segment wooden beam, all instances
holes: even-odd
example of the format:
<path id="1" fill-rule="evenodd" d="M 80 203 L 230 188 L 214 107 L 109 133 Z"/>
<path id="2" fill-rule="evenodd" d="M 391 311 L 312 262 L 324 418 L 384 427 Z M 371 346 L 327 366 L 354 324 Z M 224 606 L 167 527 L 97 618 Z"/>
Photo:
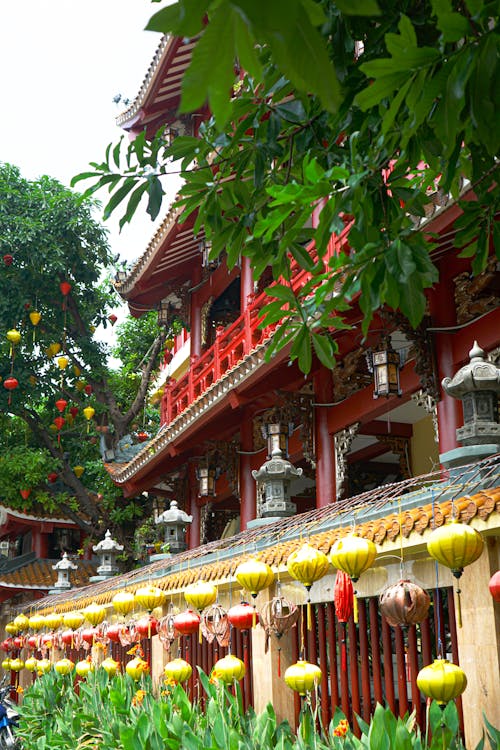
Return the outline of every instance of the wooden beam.
<path id="1" fill-rule="evenodd" d="M 361 426 L 358 434 L 378 436 L 391 435 L 401 437 L 411 438 L 413 434 L 413 428 L 411 424 L 391 421 L 375 420 Z"/>

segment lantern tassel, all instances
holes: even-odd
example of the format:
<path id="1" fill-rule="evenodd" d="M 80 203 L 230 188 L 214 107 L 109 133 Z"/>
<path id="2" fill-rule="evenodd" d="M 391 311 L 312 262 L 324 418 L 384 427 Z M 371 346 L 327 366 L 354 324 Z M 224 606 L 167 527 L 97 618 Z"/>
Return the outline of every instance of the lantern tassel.
<path id="1" fill-rule="evenodd" d="M 353 609 L 354 623 L 358 625 L 358 606 L 357 593 L 355 590 L 353 593 Z"/>
<path id="2" fill-rule="evenodd" d="M 460 592 L 461 594 L 460 588 L 456 588 L 456 599 L 457 625 L 460 629 L 462 626 L 461 602 Z"/>
<path id="3" fill-rule="evenodd" d="M 255 629 L 256 625 L 256 607 L 255 602 L 253 606 L 252 621 L 252 629 Z"/>
<path id="4" fill-rule="evenodd" d="M 312 619 L 311 602 L 309 598 L 307 601 L 307 629 L 310 630 L 312 629 Z"/>
<path id="5" fill-rule="evenodd" d="M 198 642 L 201 646 L 202 642 L 202 632 L 201 625 L 198 629 L 198 636 L 199 634 Z"/>

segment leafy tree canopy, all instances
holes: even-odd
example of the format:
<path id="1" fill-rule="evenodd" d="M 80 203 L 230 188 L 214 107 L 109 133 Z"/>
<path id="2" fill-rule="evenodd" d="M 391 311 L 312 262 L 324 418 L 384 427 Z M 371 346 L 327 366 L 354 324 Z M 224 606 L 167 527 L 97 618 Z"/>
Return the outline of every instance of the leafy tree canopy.
<path id="1" fill-rule="evenodd" d="M 107 275 L 114 264 L 104 230 L 92 217 L 93 204 L 46 176 L 32 182 L 23 178 L 16 167 L 0 164 L 0 379 L 0 502 L 15 508 L 65 513 L 90 535 L 101 536 L 108 526 L 122 536 L 127 534 L 127 526 L 141 510 L 137 501 L 125 501 L 104 468 L 98 445 L 105 435 L 109 446 L 115 445 L 142 417 L 149 380 L 158 362 L 158 355 L 165 335 L 152 320 L 125 322 L 126 336 L 133 340 L 133 348 L 127 349 L 120 334 L 118 352 L 124 363 L 120 371 L 112 372 L 107 364 L 110 351 L 95 335 L 96 327 L 109 325 L 109 308 L 118 301 Z M 132 387 L 124 386 L 132 376 Z"/>
<path id="2" fill-rule="evenodd" d="M 181 160 L 185 183 L 179 194 L 186 215 L 198 211 L 195 232 L 201 225 L 213 243 L 213 255 L 225 248 L 231 265 L 242 255 L 250 256 L 256 277 L 269 265 L 280 283 L 272 289 L 265 325 L 285 319 L 274 340 L 275 349 L 292 341 L 291 354 L 307 372 L 314 352 L 327 367 L 334 364 L 335 344 L 326 332 L 344 325 L 354 297 L 360 304 L 365 332 L 375 311 L 383 305 L 403 312 L 415 327 L 425 311 L 425 292 L 439 277 L 431 256 L 433 244 L 415 229 L 414 218 L 424 216 L 429 194 L 438 188 L 459 201 L 464 178 L 474 186 L 475 199 L 462 203 L 463 215 L 458 219 L 456 243 L 463 256 L 470 257 L 475 274 L 485 268 L 492 231 L 499 258 L 500 238 L 494 218 L 499 209 L 498 149 L 500 144 L 499 4 L 483 0 L 273 0 L 180 0 L 159 10 L 150 21 L 148 29 L 199 39 L 183 81 L 181 111 L 190 112 L 208 103 L 213 117 L 202 126 L 198 137 L 177 137 L 170 147 L 160 133 L 149 142 L 142 133 L 130 146 L 108 147 L 105 160 L 74 180 L 94 178 L 89 194 L 106 185 L 111 192 L 107 213 L 125 205 L 122 223 L 131 220 L 142 194 L 149 195 L 148 211 L 154 217 L 160 209 L 163 193 L 162 179 L 173 169 L 172 160 Z M 323 261 L 332 232 L 340 234 L 349 223 L 349 253 L 341 249 L 332 260 Z M 292 261 L 311 273 L 311 281 L 295 293 L 288 282 Z M 318 227 L 307 228 L 311 210 L 322 205 Z M 243 72 L 235 76 L 235 60 Z"/>

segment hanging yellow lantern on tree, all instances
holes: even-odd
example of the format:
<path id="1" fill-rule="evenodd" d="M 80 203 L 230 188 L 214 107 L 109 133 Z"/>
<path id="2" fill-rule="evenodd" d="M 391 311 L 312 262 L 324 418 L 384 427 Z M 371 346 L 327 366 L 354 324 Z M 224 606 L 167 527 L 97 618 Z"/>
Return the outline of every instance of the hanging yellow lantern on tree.
<path id="1" fill-rule="evenodd" d="M 6 336 L 9 341 L 11 344 L 11 355 L 12 353 L 12 347 L 18 344 L 19 344 L 20 340 L 21 340 L 21 336 L 20 332 L 15 329 L 12 329 L 7 332 Z"/>
<path id="2" fill-rule="evenodd" d="M 83 413 L 87 421 L 87 432 L 89 432 L 90 425 L 90 421 L 93 417 L 95 413 L 95 409 L 90 406 L 88 406 L 83 409 Z"/>
<path id="3" fill-rule="evenodd" d="M 359 578 L 373 563 L 377 554 L 377 550 L 375 545 L 371 540 L 358 536 L 354 533 L 337 541 L 332 547 L 329 554 L 330 561 L 334 567 L 341 570 L 351 577 L 352 581 L 356 582 Z M 356 593 L 354 590 L 353 603 L 354 621 L 358 623 L 358 610 Z"/>
<path id="4" fill-rule="evenodd" d="M 288 686 L 302 696 L 311 691 L 320 683 L 322 675 L 321 669 L 316 665 L 303 660 L 300 660 L 289 667 L 285 672 L 285 681 Z"/>
<path id="5" fill-rule="evenodd" d="M 467 685 L 467 679 L 463 670 L 458 666 L 449 662 L 447 659 L 442 659 L 438 658 L 431 664 L 425 667 L 418 673 L 416 681 L 419 689 L 426 697 L 436 700 L 440 704 L 444 704 L 456 698 L 463 693 Z"/>
<path id="6" fill-rule="evenodd" d="M 69 363 L 69 360 L 67 356 L 62 356 L 57 359 L 57 363 L 60 370 L 65 370 Z"/>
<path id="7" fill-rule="evenodd" d="M 61 344 L 56 342 L 50 344 L 47 350 L 47 354 L 51 358 L 55 356 L 60 352 L 61 348 Z"/>
<path id="8" fill-rule="evenodd" d="M 29 317 L 32 324 L 35 328 L 39 323 L 42 317 L 39 311 L 33 310 L 33 311 L 29 313 Z"/>
<path id="9" fill-rule="evenodd" d="M 482 554 L 484 547 L 484 542 L 480 533 L 468 525 L 452 521 L 451 523 L 437 528 L 432 531 L 427 541 L 427 549 L 431 557 L 446 567 L 450 568 L 457 581 L 461 577 L 464 568 L 478 559 Z M 460 592 L 457 583 L 457 626 L 462 627 Z"/>
<path id="10" fill-rule="evenodd" d="M 320 579 L 327 573 L 330 566 L 327 556 L 307 543 L 305 543 L 298 549 L 291 553 L 287 560 L 287 567 L 288 571 L 293 578 L 301 582 L 305 587 L 307 591 L 307 628 L 310 630 L 312 626 L 311 619 L 311 604 L 309 594 L 313 582 Z"/>
<path id="11" fill-rule="evenodd" d="M 73 471 L 77 478 L 80 478 L 83 474 L 85 470 L 83 466 L 79 465 L 78 465 L 74 467 L 73 466 Z"/>

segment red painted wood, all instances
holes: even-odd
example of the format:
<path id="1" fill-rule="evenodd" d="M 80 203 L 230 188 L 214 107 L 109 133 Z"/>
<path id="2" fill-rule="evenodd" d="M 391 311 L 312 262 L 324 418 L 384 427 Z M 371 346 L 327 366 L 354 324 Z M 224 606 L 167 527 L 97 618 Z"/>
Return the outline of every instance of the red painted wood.
<path id="1" fill-rule="evenodd" d="M 322 672 L 321 685 L 321 715 L 323 726 L 327 727 L 331 717 L 330 708 L 330 704 L 326 697 L 328 694 L 328 677 L 329 667 L 327 655 L 327 645 L 326 610 L 326 605 L 320 604 L 315 608 L 318 628 L 318 634 L 319 658 L 318 663 Z"/>
<path id="2" fill-rule="evenodd" d="M 291 628 L 291 639 L 292 663 L 294 663 L 301 658 L 299 640 L 299 634 L 300 620 L 296 627 Z M 299 720 L 300 709 L 301 707 L 300 696 L 293 690 L 294 717 L 295 721 L 295 727 L 297 727 Z"/>
<path id="3" fill-rule="evenodd" d="M 395 713 L 397 709 L 395 697 L 393 668 L 392 657 L 392 644 L 391 629 L 384 616 L 382 619 L 382 628 L 383 672 L 384 676 L 385 698 L 387 703 L 391 710 Z"/>
<path id="4" fill-rule="evenodd" d="M 336 500 L 336 479 L 333 440 L 328 427 L 328 418 L 329 408 L 326 404 L 333 403 L 333 389 L 331 372 L 323 367 L 314 378 L 315 398 L 318 405 L 315 408 L 315 439 L 316 461 L 316 507 L 319 508 L 328 505 Z"/>
<path id="5" fill-rule="evenodd" d="M 343 670 L 341 667 L 340 672 L 340 701 L 342 710 L 347 719 L 352 723 L 351 704 L 349 686 L 349 677 L 350 669 Z M 337 630 L 337 640 L 339 653 L 341 653 L 342 647 L 342 629 L 340 626 Z M 351 644 L 346 634 L 346 647 L 349 653 L 351 646 Z"/>
<path id="6" fill-rule="evenodd" d="M 336 647 L 337 642 L 336 637 L 336 629 L 335 612 L 333 603 L 329 602 L 326 606 L 327 635 L 328 641 L 330 692 L 330 712 L 332 716 L 340 702 L 339 697 L 338 674 L 337 652 Z"/>
<path id="7" fill-rule="evenodd" d="M 416 680 L 419 669 L 418 646 L 416 626 L 412 626 L 408 628 L 408 656 L 410 668 L 411 684 L 411 702 L 412 700 L 411 710 L 416 712 L 417 725 L 421 726 L 424 718 L 422 695 L 417 686 Z"/>
<path id="8" fill-rule="evenodd" d="M 361 715 L 361 709 L 358 664 L 358 649 L 357 628 L 352 615 L 348 623 L 349 645 L 349 666 L 351 689 L 351 703 L 353 714 Z M 357 726 L 354 716 L 352 718 L 353 725 Z"/>
<path id="9" fill-rule="evenodd" d="M 248 410 L 243 410 L 240 431 L 240 441 L 239 472 L 240 500 L 240 525 L 242 531 L 247 528 L 248 522 L 256 518 L 257 513 L 256 504 L 256 494 L 255 481 L 251 473 L 252 469 L 253 431 L 252 413 Z"/>
<path id="10" fill-rule="evenodd" d="M 359 649 L 361 680 L 361 685 L 362 705 L 360 714 L 365 721 L 369 721 L 371 710 L 371 690 L 370 669 L 369 650 L 368 633 L 367 612 L 366 599 L 362 598 L 358 600 L 359 632 Z"/>
<path id="11" fill-rule="evenodd" d="M 370 641 L 372 657 L 373 683 L 373 693 L 375 703 L 379 703 L 383 704 L 384 700 L 382 685 L 381 668 L 380 640 L 377 599 L 376 597 L 371 597 L 369 601 L 370 627 Z"/>
<path id="12" fill-rule="evenodd" d="M 421 636 L 422 646 L 422 667 L 431 664 L 433 660 L 432 653 L 432 640 L 430 622 L 430 618 L 428 617 L 420 625 Z"/>
<path id="13" fill-rule="evenodd" d="M 394 633 L 396 652 L 397 684 L 398 682 L 398 695 L 399 715 L 402 716 L 408 711 L 409 706 L 407 692 L 407 668 L 404 635 L 402 630 L 399 626 L 393 629 Z"/>

